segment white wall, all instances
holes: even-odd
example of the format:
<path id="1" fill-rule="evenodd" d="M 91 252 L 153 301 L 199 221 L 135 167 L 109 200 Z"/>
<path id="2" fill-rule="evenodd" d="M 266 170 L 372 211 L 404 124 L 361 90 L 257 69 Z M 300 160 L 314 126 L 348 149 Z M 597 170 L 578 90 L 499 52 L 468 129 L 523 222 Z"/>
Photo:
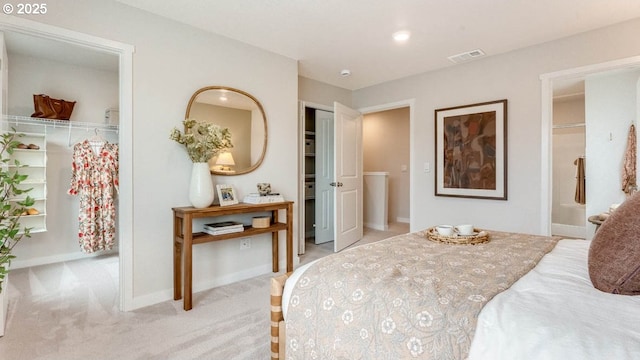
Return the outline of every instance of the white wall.
<path id="1" fill-rule="evenodd" d="M 587 214 L 593 215 L 608 211 L 610 205 L 614 203 L 621 203 L 626 199 L 622 189 L 622 169 L 630 125 L 637 122 L 638 81 L 640 77 L 640 71 L 636 70 L 590 77 L 585 80 L 586 124 L 586 139 L 587 143 L 586 156 L 586 166 Z M 592 237 L 594 231 L 588 231 L 588 238 Z"/>
<path id="2" fill-rule="evenodd" d="M 449 68 L 354 91 L 353 106 L 359 108 L 395 102 L 404 99 L 415 98 L 415 119 L 412 129 L 412 169 L 422 169 L 425 162 L 431 162 L 432 168 L 435 160 L 434 137 L 434 109 L 508 98 L 508 168 L 508 201 L 434 197 L 434 172 L 412 171 L 412 230 L 417 230 L 440 223 L 472 223 L 482 228 L 533 233 L 542 233 L 547 230 L 541 229 L 541 162 L 550 160 L 541 158 L 541 97 L 540 74 L 639 55 L 640 51 L 637 35 L 640 31 L 640 18 L 611 27 L 535 46 L 501 55 L 485 57 L 466 64 L 453 66 Z"/>
<path id="3" fill-rule="evenodd" d="M 118 107 L 118 72 L 101 70 L 18 54 L 9 53 L 8 115 L 30 116 L 33 112 L 33 94 L 45 93 L 51 96 L 77 102 L 74 108 L 70 121 L 104 123 L 104 109 Z M 13 251 L 17 258 L 12 264 L 12 268 L 16 268 L 87 257 L 80 250 L 77 233 L 79 198 L 67 194 L 70 185 L 71 173 L 72 145 L 94 135 L 94 131 L 88 132 L 84 129 L 71 129 L 37 126 L 22 126 L 17 130 L 27 132 L 46 132 L 47 138 L 47 232 L 32 234 L 32 238 L 23 240 Z M 101 132 L 100 136 L 109 141 L 117 143 L 119 137 L 113 132 Z"/>
<path id="4" fill-rule="evenodd" d="M 302 77 L 299 77 L 298 99 L 302 101 L 306 101 L 321 105 L 332 107 L 335 101 L 352 108 L 352 92 L 348 90 L 331 85 L 315 80 Z"/>
<path id="5" fill-rule="evenodd" d="M 142 12 L 116 2 L 60 0 L 49 4 L 46 16 L 30 16 L 32 20 L 116 41 L 134 46 L 133 65 L 133 238 L 121 240 L 133 242 L 133 304 L 137 307 L 172 299 L 172 207 L 188 205 L 188 188 L 191 164 L 183 148 L 168 138 L 171 129 L 181 124 L 187 104 L 193 92 L 207 85 L 223 85 L 243 90 L 255 96 L 263 105 L 268 120 L 269 142 L 265 159 L 261 167 L 249 174 L 232 177 L 214 176 L 214 182 L 233 184 L 241 195 L 254 190 L 257 182 L 269 182 L 288 199 L 295 199 L 297 194 L 297 127 L 292 125 L 297 123 L 297 65 L 296 61 L 237 42 Z M 239 242 L 234 240 L 198 245 L 194 249 L 194 287 L 196 291 L 260 274 L 269 273 L 271 268 L 271 243 L 269 235 L 252 238 L 252 249 L 239 251 Z M 281 236 L 280 255 L 284 260 L 285 246 Z M 298 241 L 294 230 L 294 245 Z"/>
<path id="6" fill-rule="evenodd" d="M 118 73 L 94 69 L 89 67 L 67 64 L 51 60 L 16 54 L 9 53 L 9 84 L 8 113 L 12 115 L 29 116 L 34 112 L 33 95 L 43 93 L 55 98 L 64 99 L 68 101 L 76 101 L 70 121 L 104 123 L 104 113 L 107 108 L 118 108 Z"/>

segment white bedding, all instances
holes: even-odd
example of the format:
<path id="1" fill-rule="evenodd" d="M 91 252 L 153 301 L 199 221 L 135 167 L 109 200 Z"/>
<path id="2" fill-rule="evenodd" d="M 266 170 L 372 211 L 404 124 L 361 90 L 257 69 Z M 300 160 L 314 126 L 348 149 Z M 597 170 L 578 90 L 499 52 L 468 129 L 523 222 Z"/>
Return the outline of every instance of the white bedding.
<path id="1" fill-rule="evenodd" d="M 590 242 L 582 240 L 561 240 L 556 247 L 539 262 L 537 266 L 507 290 L 493 298 L 480 312 L 476 332 L 470 350 L 469 360 L 492 359 L 560 360 L 581 359 L 640 359 L 640 296 L 615 295 L 602 292 L 593 287 L 588 274 L 587 259 Z"/>
<path id="2" fill-rule="evenodd" d="M 593 288 L 588 274 L 587 259 L 590 242 L 582 240 L 561 240 L 555 248 L 541 260 L 537 266 L 508 289 L 494 297 L 479 314 L 478 325 L 470 351 L 469 360 L 502 359 L 544 360 L 601 359 L 640 359 L 640 296 L 629 296 L 608 294 Z M 282 306 L 285 319 L 292 286 L 311 263 L 297 269 L 287 281 L 282 298 Z"/>

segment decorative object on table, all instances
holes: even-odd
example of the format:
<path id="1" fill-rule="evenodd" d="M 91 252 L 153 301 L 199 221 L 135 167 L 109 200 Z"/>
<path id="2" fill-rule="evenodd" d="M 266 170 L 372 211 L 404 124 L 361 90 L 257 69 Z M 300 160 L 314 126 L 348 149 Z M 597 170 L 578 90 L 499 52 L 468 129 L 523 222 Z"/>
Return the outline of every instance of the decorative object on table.
<path id="1" fill-rule="evenodd" d="M 206 162 L 194 162 L 192 165 L 192 171 L 190 179 L 189 194 L 190 203 L 196 208 L 205 208 L 210 206 L 213 202 L 215 198 L 213 183 L 208 163 Z"/>
<path id="2" fill-rule="evenodd" d="M 430 240 L 437 242 L 449 244 L 460 244 L 458 245 L 467 244 L 477 244 L 487 242 L 489 241 L 489 233 L 486 231 L 478 229 L 473 229 L 472 235 L 462 235 L 455 232 L 450 235 L 441 235 L 438 230 L 438 225 L 427 229 L 421 234 Z"/>
<path id="3" fill-rule="evenodd" d="M 44 94 L 33 94 L 34 108 L 34 112 L 30 117 L 64 120 L 69 120 L 76 102 L 67 101 L 62 99 L 58 99 L 52 98 Z"/>
<path id="4" fill-rule="evenodd" d="M 233 186 L 225 184 L 216 185 L 219 201 L 221 206 L 224 206 L 238 204 L 238 200 L 237 195 Z"/>
<path id="5" fill-rule="evenodd" d="M 211 223 L 203 225 L 203 231 L 209 234 L 214 235 L 220 235 L 224 234 L 240 232 L 244 231 L 244 226 L 242 223 L 234 221 L 226 221 L 224 222 Z"/>
<path id="6" fill-rule="evenodd" d="M 635 126 L 631 125 L 629 130 L 627 142 L 627 146 L 624 159 L 622 179 L 622 191 L 629 197 L 633 192 L 637 191 L 636 167 L 637 147 Z"/>
<path id="7" fill-rule="evenodd" d="M 193 163 L 189 193 L 189 198 L 193 206 L 197 208 L 204 208 L 210 206 L 215 197 L 211 175 L 211 171 L 207 162 L 213 157 L 227 149 L 232 148 L 231 137 L 230 131 L 212 123 L 200 123 L 193 119 L 187 119 L 183 121 L 185 129 L 183 133 L 175 127 L 170 134 L 170 139 L 184 145 L 190 158 Z"/>
<path id="8" fill-rule="evenodd" d="M 271 193 L 267 195 L 263 196 L 258 193 L 251 193 L 246 195 L 243 199 L 243 203 L 254 204 L 262 204 L 269 203 L 284 202 L 285 200 L 281 194 L 277 193 Z"/>
<path id="9" fill-rule="evenodd" d="M 435 109 L 436 156 L 435 177 L 436 181 L 435 190 L 435 196 L 444 196 L 503 200 L 507 200 L 507 99 L 495 101 L 440 109 Z"/>
<path id="10" fill-rule="evenodd" d="M 260 216 L 258 217 L 253 217 L 252 220 L 252 227 L 255 228 L 268 228 L 271 224 L 271 217 L 269 216 Z"/>
<path id="11" fill-rule="evenodd" d="M 231 134 L 228 128 L 224 128 L 212 123 L 199 122 L 193 119 L 185 119 L 183 122 L 185 129 L 183 133 L 175 127 L 170 134 L 170 139 L 184 145 L 192 162 L 208 162 L 212 157 L 217 155 L 224 151 L 233 147 L 231 140 Z"/>
<path id="12" fill-rule="evenodd" d="M 271 184 L 269 183 L 258 183 L 257 186 L 258 192 L 261 196 L 265 196 L 270 194 L 271 192 Z"/>

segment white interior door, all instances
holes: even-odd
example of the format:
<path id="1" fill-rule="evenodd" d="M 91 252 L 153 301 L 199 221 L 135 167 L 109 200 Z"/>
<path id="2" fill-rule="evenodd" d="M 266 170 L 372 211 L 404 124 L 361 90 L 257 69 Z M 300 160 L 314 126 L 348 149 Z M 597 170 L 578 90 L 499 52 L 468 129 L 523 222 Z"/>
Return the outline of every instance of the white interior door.
<path id="1" fill-rule="evenodd" d="M 334 251 L 337 252 L 361 239 L 363 235 L 363 219 L 362 214 L 363 210 L 362 149 L 362 114 L 339 103 L 334 102 L 334 129 L 335 153 L 334 164 L 335 180 L 333 184 L 335 191 L 335 209 L 334 220 L 335 232 Z"/>
<path id="2" fill-rule="evenodd" d="M 334 188 L 330 185 L 334 180 L 334 117 L 332 112 L 321 110 L 315 110 L 315 132 L 316 136 L 315 151 L 315 243 L 320 244 L 334 240 Z"/>

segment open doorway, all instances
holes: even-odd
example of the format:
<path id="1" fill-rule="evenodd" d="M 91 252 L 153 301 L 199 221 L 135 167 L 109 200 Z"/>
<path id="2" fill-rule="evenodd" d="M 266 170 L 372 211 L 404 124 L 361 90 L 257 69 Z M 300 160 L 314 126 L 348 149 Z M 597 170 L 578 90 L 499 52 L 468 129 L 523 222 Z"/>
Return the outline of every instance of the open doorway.
<path id="1" fill-rule="evenodd" d="M 553 213 L 552 194 L 555 190 L 553 182 L 553 171 L 554 154 L 552 150 L 553 126 L 554 122 L 553 99 L 554 89 L 568 81 L 585 81 L 585 155 L 584 159 L 586 183 L 585 187 L 586 201 L 584 218 L 586 226 L 585 239 L 591 239 L 595 233 L 596 225 L 589 222 L 588 217 L 608 211 L 611 205 L 625 201 L 625 196 L 621 189 L 622 164 L 630 126 L 638 123 L 637 112 L 640 107 L 640 57 L 634 57 L 542 75 L 542 159 L 549 159 L 542 162 L 541 174 L 542 200 L 541 234 L 552 235 Z"/>
<path id="2" fill-rule="evenodd" d="M 409 174 L 410 154 L 410 108 L 408 106 L 364 114 L 363 127 L 363 156 L 364 208 L 363 212 L 365 229 L 385 230 L 397 223 L 409 224 L 410 215 L 410 199 L 409 192 L 410 178 Z"/>
<path id="3" fill-rule="evenodd" d="M 554 86 L 553 103 L 552 148 L 553 177 L 552 202 L 552 235 L 580 238 L 586 238 L 586 193 L 585 189 L 586 181 L 584 174 L 585 165 L 586 139 L 585 108 L 584 79 L 557 81 Z"/>
<path id="4" fill-rule="evenodd" d="M 403 180 L 392 178 L 391 198 L 390 205 L 393 209 L 387 214 L 392 224 L 400 224 L 399 228 L 390 229 L 390 231 L 403 232 L 409 231 L 411 218 L 411 164 L 411 145 L 413 141 L 412 131 L 413 127 L 413 99 L 399 102 L 358 109 L 365 117 L 371 114 L 390 112 L 386 115 L 394 114 L 393 110 L 398 110 L 404 124 L 404 135 L 385 145 L 381 145 L 377 151 L 385 155 L 372 155 L 380 158 L 385 157 L 385 161 L 395 156 L 397 144 L 402 143 L 408 149 L 397 162 L 391 161 L 394 175 L 398 174 Z M 315 162 L 309 161 L 309 153 L 315 157 L 315 152 L 307 151 L 313 146 L 318 145 L 313 142 L 306 142 L 310 139 L 315 140 L 315 132 L 311 131 L 309 126 L 305 126 L 305 113 L 317 110 L 333 111 L 330 107 L 301 101 L 300 108 L 301 119 L 300 164 L 301 169 L 299 203 L 304 205 L 299 206 L 299 234 L 298 251 L 300 255 L 305 254 L 307 241 L 310 245 L 315 243 L 314 234 L 314 218 L 311 204 L 314 204 L 314 199 L 310 199 L 310 192 L 314 191 L 310 179 L 315 177 Z M 367 237 L 367 229 L 365 229 L 365 237 Z M 314 110 L 304 110 L 310 107 Z M 395 113 L 396 119 L 399 114 Z"/>
<path id="5" fill-rule="evenodd" d="M 14 32 L 37 39 L 45 39 L 78 47 L 86 52 L 107 53 L 117 58 L 118 70 L 118 80 L 119 130 L 117 135 L 120 149 L 119 156 L 119 192 L 117 222 L 119 243 L 118 250 L 118 266 L 119 310 L 124 311 L 132 310 L 134 306 L 133 301 L 133 227 L 132 220 L 133 206 L 132 185 L 133 181 L 132 174 L 132 91 L 133 47 L 128 45 L 52 26 L 13 17 L 9 17 L 0 21 L 0 31 L 7 32 Z"/>

